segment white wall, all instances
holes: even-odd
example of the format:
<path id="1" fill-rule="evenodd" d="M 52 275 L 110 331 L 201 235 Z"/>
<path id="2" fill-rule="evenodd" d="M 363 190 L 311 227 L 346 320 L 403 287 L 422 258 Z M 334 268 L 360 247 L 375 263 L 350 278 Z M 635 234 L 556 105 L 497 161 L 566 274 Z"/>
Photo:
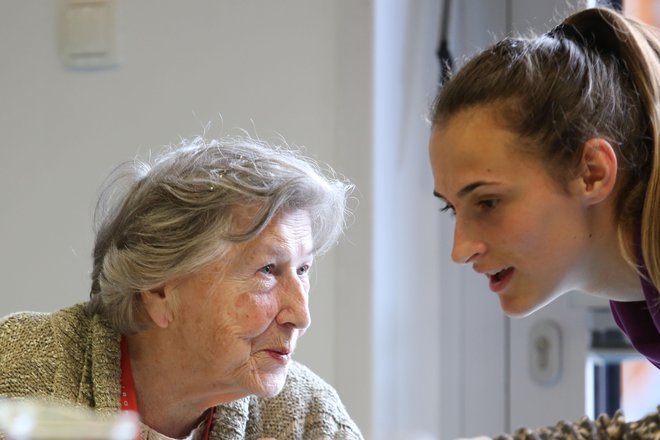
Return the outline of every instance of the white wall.
<path id="1" fill-rule="evenodd" d="M 276 6 L 269 2 L 221 2 L 197 0 L 193 2 L 157 1 L 119 2 L 119 19 L 122 62 L 117 69 L 95 72 L 66 71 L 59 63 L 56 52 L 56 2 L 14 1 L 0 2 L 0 52 L 3 56 L 0 90 L 3 102 L 0 118 L 2 136 L 0 188 L 3 205 L 0 233 L 3 247 L 0 261 L 6 296 L 0 308 L 1 313 L 25 306 L 48 310 L 86 297 L 91 241 L 91 214 L 98 184 L 113 165 L 186 136 L 198 135 L 209 121 L 211 135 L 220 134 L 241 126 L 266 138 L 281 132 L 288 141 L 308 145 L 312 154 L 332 163 L 335 153 L 335 7 L 325 2 L 283 1 Z"/>
<path id="2" fill-rule="evenodd" d="M 440 406 L 441 354 L 437 338 L 440 333 L 439 273 L 436 269 L 439 256 L 438 209 L 432 198 L 433 183 L 427 156 L 428 125 L 425 121 L 426 112 L 438 79 L 434 57 L 440 3 L 434 0 L 406 2 L 390 0 L 376 2 L 375 18 L 374 127 L 374 266 L 374 432 L 377 439 L 413 438 L 438 434 L 440 430 Z"/>

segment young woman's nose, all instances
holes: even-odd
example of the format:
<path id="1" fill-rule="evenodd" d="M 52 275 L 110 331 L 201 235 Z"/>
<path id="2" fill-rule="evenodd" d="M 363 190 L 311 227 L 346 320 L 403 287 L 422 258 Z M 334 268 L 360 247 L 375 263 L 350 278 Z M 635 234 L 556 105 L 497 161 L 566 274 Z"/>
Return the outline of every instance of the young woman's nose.
<path id="1" fill-rule="evenodd" d="M 472 263 L 477 258 L 485 252 L 485 246 L 484 242 L 475 238 L 473 233 L 469 233 L 465 225 L 460 224 L 457 219 L 455 224 L 454 233 L 454 238 L 452 252 L 452 260 L 457 263 Z"/>
<path id="2" fill-rule="evenodd" d="M 306 283 L 302 281 L 298 275 L 286 276 L 286 281 L 283 282 L 280 301 L 281 301 L 280 311 L 277 317 L 277 322 L 281 325 L 289 325 L 304 332 L 309 327 L 311 320 L 308 304 L 308 287 Z"/>

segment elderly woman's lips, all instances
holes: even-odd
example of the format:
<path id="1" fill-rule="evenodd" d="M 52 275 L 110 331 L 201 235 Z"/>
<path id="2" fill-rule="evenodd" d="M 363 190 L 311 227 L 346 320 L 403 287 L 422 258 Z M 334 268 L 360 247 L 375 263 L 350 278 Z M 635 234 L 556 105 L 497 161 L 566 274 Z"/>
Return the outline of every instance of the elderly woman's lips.
<path id="1" fill-rule="evenodd" d="M 277 362 L 283 364 L 287 364 L 291 358 L 289 349 L 267 349 L 263 351 L 266 353 L 273 359 Z"/>

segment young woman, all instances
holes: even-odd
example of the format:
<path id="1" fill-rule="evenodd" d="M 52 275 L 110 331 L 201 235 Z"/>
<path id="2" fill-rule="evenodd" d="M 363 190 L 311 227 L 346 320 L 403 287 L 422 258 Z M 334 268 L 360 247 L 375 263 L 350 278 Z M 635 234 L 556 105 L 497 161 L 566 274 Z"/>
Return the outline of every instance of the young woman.
<path id="1" fill-rule="evenodd" d="M 528 315 L 569 290 L 577 290 L 609 299 L 615 319 L 637 350 L 660 369 L 660 131 L 660 41 L 658 31 L 611 10 L 598 8 L 580 11 L 549 32 L 532 40 L 507 38 L 475 56 L 440 91 L 433 106 L 430 156 L 434 177 L 434 193 L 456 217 L 452 260 L 469 265 L 487 277 L 490 289 L 498 295 L 503 311 L 512 316 Z M 660 414 L 653 414 L 643 421 L 625 425 L 621 417 L 548 428 L 545 434 L 561 435 L 562 430 L 581 430 L 575 438 L 614 438 L 613 426 L 642 435 L 660 430 Z M 529 431 L 520 431 L 515 438 L 528 438 Z"/>

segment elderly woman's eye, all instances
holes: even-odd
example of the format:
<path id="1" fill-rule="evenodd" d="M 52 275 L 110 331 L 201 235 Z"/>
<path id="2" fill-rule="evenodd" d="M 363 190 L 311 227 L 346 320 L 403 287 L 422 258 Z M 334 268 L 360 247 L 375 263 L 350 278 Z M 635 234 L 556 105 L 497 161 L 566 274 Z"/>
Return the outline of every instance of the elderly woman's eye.
<path id="1" fill-rule="evenodd" d="M 260 269 L 261 272 L 265 274 L 273 274 L 274 270 L 274 264 L 268 264 Z"/>
<path id="2" fill-rule="evenodd" d="M 310 265 L 305 264 L 305 265 L 300 266 L 297 270 L 298 275 L 302 275 L 308 272 L 310 268 Z"/>

